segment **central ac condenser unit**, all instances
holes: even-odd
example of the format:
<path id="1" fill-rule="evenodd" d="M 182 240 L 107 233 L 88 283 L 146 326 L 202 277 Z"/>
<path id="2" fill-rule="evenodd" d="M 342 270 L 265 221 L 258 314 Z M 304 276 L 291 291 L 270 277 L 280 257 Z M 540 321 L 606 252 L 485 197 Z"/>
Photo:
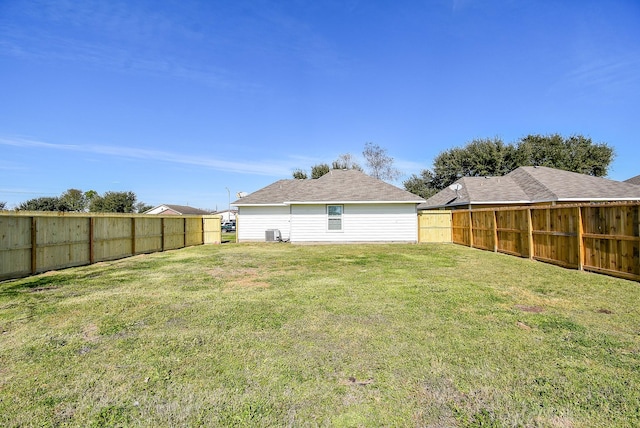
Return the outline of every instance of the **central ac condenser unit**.
<path id="1" fill-rule="evenodd" d="M 278 242 L 282 241 L 280 230 L 276 229 L 270 229 L 265 231 L 265 238 L 266 242 Z"/>

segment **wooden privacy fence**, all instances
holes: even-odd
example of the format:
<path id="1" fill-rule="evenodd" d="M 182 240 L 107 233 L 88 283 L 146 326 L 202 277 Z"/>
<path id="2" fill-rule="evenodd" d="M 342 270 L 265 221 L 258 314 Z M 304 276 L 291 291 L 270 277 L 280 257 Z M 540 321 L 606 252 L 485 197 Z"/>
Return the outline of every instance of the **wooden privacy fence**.
<path id="1" fill-rule="evenodd" d="M 49 213 L 41 212 L 0 212 L 0 280 L 27 276 L 55 269 L 91 264 L 96 262 L 117 259 L 139 254 L 156 252 L 196 245 L 221 243 L 220 216 L 166 216 L 127 214 Z"/>
<path id="2" fill-rule="evenodd" d="M 452 242 L 459 244 L 538 260 L 569 268 L 592 271 L 623 278 L 640 281 L 640 203 L 611 203 L 607 204 L 585 204 L 464 210 L 452 211 Z"/>
<path id="3" fill-rule="evenodd" d="M 448 243 L 452 242 L 452 218 L 451 211 L 445 210 L 427 210 L 418 212 L 418 242 L 423 243 Z"/>

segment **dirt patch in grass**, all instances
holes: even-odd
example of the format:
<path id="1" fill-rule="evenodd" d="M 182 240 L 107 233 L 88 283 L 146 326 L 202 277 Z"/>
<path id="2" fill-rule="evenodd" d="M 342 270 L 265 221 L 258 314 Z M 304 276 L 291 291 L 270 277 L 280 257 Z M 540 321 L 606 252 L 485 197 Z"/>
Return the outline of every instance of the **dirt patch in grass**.
<path id="1" fill-rule="evenodd" d="M 515 309 L 525 312 L 532 313 L 540 313 L 544 311 L 544 308 L 543 308 L 539 306 L 519 305 L 515 305 Z"/>
<path id="2" fill-rule="evenodd" d="M 527 331 L 531 330 L 531 327 L 528 325 L 520 321 L 519 321 L 516 323 L 517 327 L 518 327 L 524 330 L 528 330 Z"/>
<path id="3" fill-rule="evenodd" d="M 371 378 L 364 380 L 359 380 L 354 377 L 350 377 L 347 379 L 341 380 L 340 383 L 341 385 L 358 386 L 364 386 L 369 385 L 374 383 L 374 380 Z"/>
<path id="4" fill-rule="evenodd" d="M 100 335 L 99 334 L 99 328 L 96 324 L 90 323 L 84 327 L 82 332 L 83 338 L 86 341 L 90 342 L 94 342 L 98 340 Z"/>
<path id="5" fill-rule="evenodd" d="M 60 287 L 54 286 L 44 286 L 42 287 L 37 287 L 29 290 L 30 293 L 34 293 L 43 292 L 51 290 L 55 290 L 59 288 Z"/>

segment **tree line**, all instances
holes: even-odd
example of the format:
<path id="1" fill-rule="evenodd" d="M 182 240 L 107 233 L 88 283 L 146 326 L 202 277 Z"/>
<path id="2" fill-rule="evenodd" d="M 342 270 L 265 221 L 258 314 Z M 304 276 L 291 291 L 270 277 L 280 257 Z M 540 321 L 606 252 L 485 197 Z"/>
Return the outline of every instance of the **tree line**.
<path id="1" fill-rule="evenodd" d="M 21 203 L 16 208 L 16 210 L 23 211 L 50 211 L 73 212 L 102 212 L 125 213 L 141 213 L 153 207 L 143 202 L 138 202 L 135 193 L 130 191 L 108 191 L 101 195 L 97 191 L 91 190 L 84 192 L 81 190 L 72 188 L 65 191 L 60 196 L 50 197 L 40 197 L 31 199 Z M 0 202 L 0 209 L 2 209 L 7 205 L 3 202 Z"/>
<path id="2" fill-rule="evenodd" d="M 604 143 L 595 143 L 589 138 L 579 135 L 564 137 L 559 134 L 544 135 L 529 135 L 509 144 L 503 142 L 500 138 L 486 139 L 474 139 L 463 147 L 455 147 L 439 153 L 434 159 L 432 168 L 410 176 L 403 184 L 405 189 L 424 198 L 428 198 L 463 177 L 502 176 L 521 166 L 545 166 L 599 177 L 606 176 L 615 153 L 612 147 Z M 60 196 L 35 198 L 20 204 L 16 209 L 39 211 L 115 212 L 126 213 L 143 212 L 153 207 L 136 201 L 134 192 L 105 192 L 102 196 L 92 190 L 86 192 L 76 189 L 69 189 Z M 385 149 L 374 143 L 367 142 L 362 153 L 367 173 L 377 179 L 393 181 L 400 177 L 401 173 L 394 165 L 394 160 Z M 300 168 L 293 170 L 293 179 L 317 179 L 334 169 L 366 170 L 356 162 L 354 155 L 347 153 L 341 155 L 330 164 L 322 163 L 312 166 L 309 174 Z M 6 203 L 0 202 L 0 209 L 5 209 Z"/>
<path id="3" fill-rule="evenodd" d="M 434 159 L 432 169 L 423 169 L 419 175 L 414 174 L 403 183 L 405 189 L 424 198 L 428 198 L 463 177 L 503 176 L 521 166 L 543 166 L 600 177 L 606 176 L 614 155 L 613 148 L 604 143 L 593 143 L 591 139 L 580 135 L 565 137 L 558 134 L 549 135 L 528 135 L 513 143 L 506 144 L 499 138 L 474 140 L 463 147 L 456 147 L 442 152 Z"/>

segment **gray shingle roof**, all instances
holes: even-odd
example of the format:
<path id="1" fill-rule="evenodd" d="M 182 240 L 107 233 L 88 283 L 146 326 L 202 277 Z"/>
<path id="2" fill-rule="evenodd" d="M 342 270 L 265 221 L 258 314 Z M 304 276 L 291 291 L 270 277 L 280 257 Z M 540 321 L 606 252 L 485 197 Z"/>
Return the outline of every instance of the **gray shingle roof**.
<path id="1" fill-rule="evenodd" d="M 636 185 L 640 185 L 640 175 L 633 177 L 624 181 L 627 183 L 628 183 Z"/>
<path id="2" fill-rule="evenodd" d="M 520 167 L 502 177 L 491 177 L 487 178 L 471 177 L 462 178 L 456 182 L 463 186 L 457 193 L 449 188 L 443 190 L 429 199 L 424 203 L 419 205 L 418 209 L 424 209 L 473 204 L 519 204 L 547 202 L 640 200 L 640 187 L 629 183 L 615 181 L 603 178 L 545 167 Z"/>
<path id="3" fill-rule="evenodd" d="M 280 180 L 232 203 L 236 206 L 257 205 L 283 205 L 293 203 L 359 202 L 374 202 L 395 203 L 404 202 L 419 203 L 425 200 L 416 195 L 380 180 L 376 179 L 356 170 L 332 170 L 318 179 L 300 180 L 296 179 Z"/>

